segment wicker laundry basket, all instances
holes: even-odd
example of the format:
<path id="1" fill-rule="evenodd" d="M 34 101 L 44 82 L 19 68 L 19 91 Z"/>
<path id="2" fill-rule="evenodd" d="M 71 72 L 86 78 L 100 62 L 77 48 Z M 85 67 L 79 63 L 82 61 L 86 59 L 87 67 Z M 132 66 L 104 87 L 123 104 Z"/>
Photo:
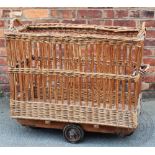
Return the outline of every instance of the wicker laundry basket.
<path id="1" fill-rule="evenodd" d="M 145 32 L 145 27 L 143 23 L 142 28 L 112 27 L 106 27 L 94 25 L 79 25 L 54 23 L 50 24 L 44 24 L 28 25 L 12 28 L 6 35 L 7 49 L 10 83 L 10 104 L 11 116 L 19 121 L 21 124 L 39 127 L 54 128 L 64 128 L 64 135 L 67 140 L 71 142 L 78 142 L 83 136 L 82 128 L 87 131 L 121 133 L 130 133 L 137 127 L 141 95 L 141 76 L 140 71 L 145 72 L 148 67 L 141 67 Z"/>

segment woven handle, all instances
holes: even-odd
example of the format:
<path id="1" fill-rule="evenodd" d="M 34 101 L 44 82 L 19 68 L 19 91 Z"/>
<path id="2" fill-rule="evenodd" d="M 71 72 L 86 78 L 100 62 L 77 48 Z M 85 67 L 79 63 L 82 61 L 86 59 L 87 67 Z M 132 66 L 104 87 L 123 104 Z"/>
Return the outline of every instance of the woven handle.
<path id="1" fill-rule="evenodd" d="M 11 20 L 10 23 L 9 29 L 12 30 L 10 29 L 14 29 L 18 27 L 23 25 L 19 19 L 15 18 Z"/>

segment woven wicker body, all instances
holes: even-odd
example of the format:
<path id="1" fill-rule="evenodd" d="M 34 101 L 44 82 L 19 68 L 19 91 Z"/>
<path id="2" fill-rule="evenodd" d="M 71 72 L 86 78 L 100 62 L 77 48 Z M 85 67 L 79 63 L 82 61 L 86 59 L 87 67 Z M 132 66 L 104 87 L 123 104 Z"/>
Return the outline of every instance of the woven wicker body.
<path id="1" fill-rule="evenodd" d="M 142 59 L 142 55 L 145 30 L 144 28 L 136 29 L 121 27 L 107 27 L 82 25 L 60 24 L 39 24 L 20 27 L 15 30 L 10 31 L 6 33 L 9 71 L 11 96 L 10 97 L 10 101 L 11 117 L 18 119 L 43 120 L 50 121 L 76 123 L 83 124 L 95 124 L 103 126 L 108 126 L 135 129 L 138 124 L 138 102 L 141 90 L 141 77 L 138 71 L 141 65 Z"/>

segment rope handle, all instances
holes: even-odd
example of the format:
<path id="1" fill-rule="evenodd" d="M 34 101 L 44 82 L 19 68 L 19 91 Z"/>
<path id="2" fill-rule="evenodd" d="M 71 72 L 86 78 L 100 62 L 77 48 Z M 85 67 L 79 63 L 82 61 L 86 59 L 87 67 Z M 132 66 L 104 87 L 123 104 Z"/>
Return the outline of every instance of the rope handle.
<path id="1" fill-rule="evenodd" d="M 12 20 L 11 18 L 9 29 L 11 30 L 15 29 L 20 26 L 24 26 L 23 25 L 19 19 L 15 18 L 13 18 Z"/>
<path id="2" fill-rule="evenodd" d="M 146 30 L 145 23 L 144 21 L 142 24 L 142 25 L 141 29 L 144 30 Z"/>
<path id="3" fill-rule="evenodd" d="M 143 22 L 141 26 L 140 30 L 137 36 L 138 37 L 142 39 L 143 40 L 146 35 L 146 31 L 145 22 Z"/>
<path id="4" fill-rule="evenodd" d="M 143 75 L 144 74 L 149 70 L 150 66 L 149 64 L 144 64 L 140 66 L 139 73 L 141 73 Z"/>
<path id="5" fill-rule="evenodd" d="M 142 64 L 139 69 L 140 70 L 135 70 L 132 75 L 133 76 L 137 75 L 138 74 L 143 75 L 149 70 L 150 66 L 149 64 Z"/>

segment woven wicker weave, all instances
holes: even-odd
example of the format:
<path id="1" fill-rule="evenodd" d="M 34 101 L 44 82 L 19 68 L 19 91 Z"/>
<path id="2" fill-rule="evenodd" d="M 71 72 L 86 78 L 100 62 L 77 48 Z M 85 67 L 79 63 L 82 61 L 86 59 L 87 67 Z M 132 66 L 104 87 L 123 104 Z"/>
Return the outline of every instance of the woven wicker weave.
<path id="1" fill-rule="evenodd" d="M 11 116 L 14 118 L 33 119 L 38 120 L 48 120 L 62 122 L 68 122 L 105 125 L 110 126 L 130 128 L 137 128 L 138 108 L 138 101 L 140 93 L 141 77 L 138 71 L 141 65 L 142 59 L 142 54 L 144 42 L 145 28 L 136 29 L 123 27 L 111 27 L 65 24 L 39 24 L 37 25 L 29 25 L 20 27 L 17 29 L 13 29 L 6 33 L 9 71 L 11 96 L 10 97 Z"/>

